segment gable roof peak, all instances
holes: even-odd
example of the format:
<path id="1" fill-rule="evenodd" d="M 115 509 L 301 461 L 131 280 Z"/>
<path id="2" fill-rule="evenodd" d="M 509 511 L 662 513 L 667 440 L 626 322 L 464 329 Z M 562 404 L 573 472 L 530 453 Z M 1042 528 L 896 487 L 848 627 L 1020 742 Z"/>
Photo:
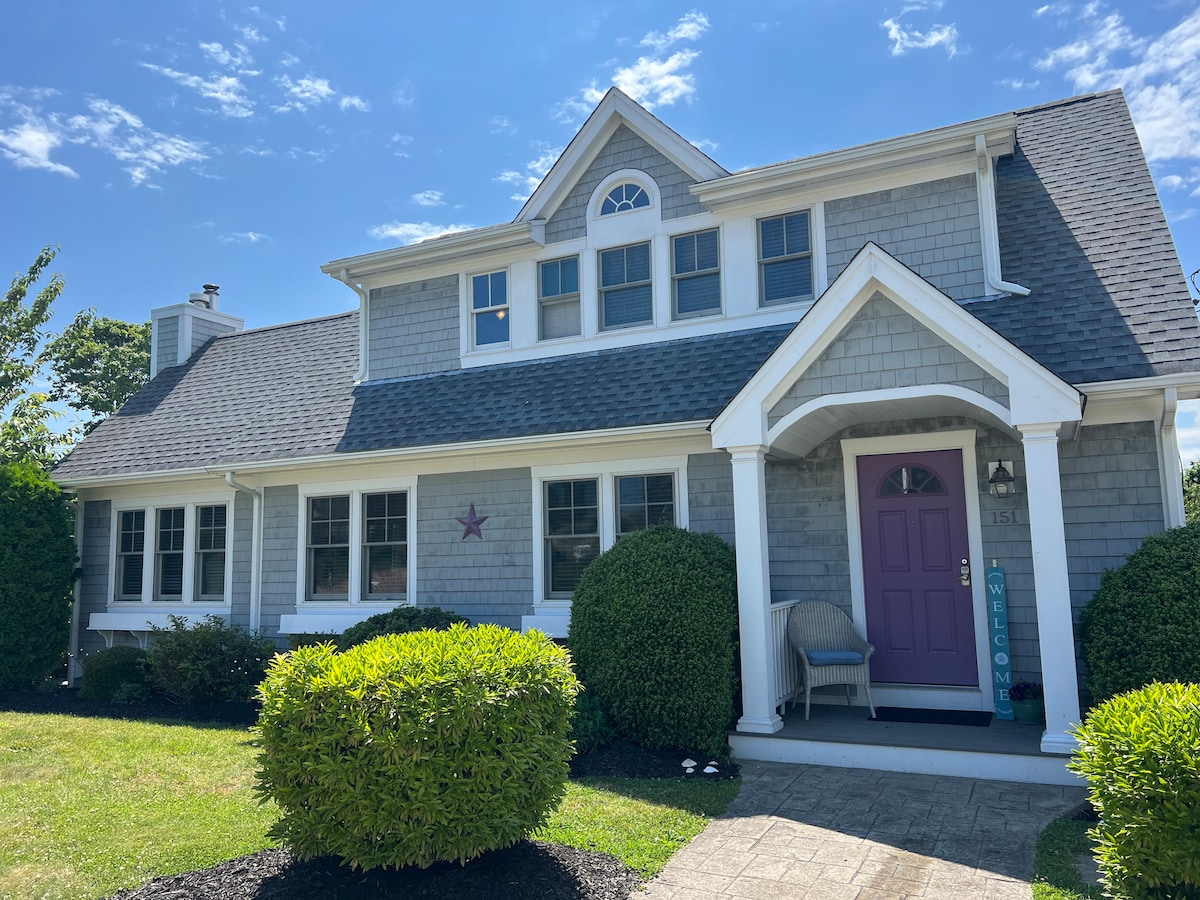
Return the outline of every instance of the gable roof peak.
<path id="1" fill-rule="evenodd" d="M 725 169 L 617 87 L 613 85 L 604 95 L 514 219 L 514 223 L 530 222 L 549 218 L 577 180 L 622 123 L 699 182 L 728 175 Z"/>

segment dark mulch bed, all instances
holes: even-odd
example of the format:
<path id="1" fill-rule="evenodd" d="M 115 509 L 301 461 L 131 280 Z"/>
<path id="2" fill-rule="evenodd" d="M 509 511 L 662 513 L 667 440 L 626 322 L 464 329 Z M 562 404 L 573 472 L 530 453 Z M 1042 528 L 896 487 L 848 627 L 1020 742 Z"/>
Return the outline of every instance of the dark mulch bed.
<path id="1" fill-rule="evenodd" d="M 351 900 L 355 898 L 398 898 L 422 900 L 627 900 L 640 882 L 638 874 L 610 856 L 528 839 L 506 849 L 490 852 L 466 865 L 439 864 L 424 870 L 354 872 L 330 858 L 299 862 L 286 850 L 268 850 L 235 859 L 206 870 L 164 877 L 114 896 L 123 900 Z M 74 690 L 62 690 L 0 694 L 0 711 L 59 714 L 142 720 L 181 720 L 192 724 L 208 722 L 249 726 L 257 720 L 256 704 L 175 705 L 159 703 L 124 705 L 82 700 Z M 675 751 L 650 751 L 625 743 L 574 757 L 571 763 L 571 778 L 597 777 L 722 779 L 737 777 L 738 766 L 726 760 L 717 762 L 718 774 L 702 773 L 712 757 Z M 699 763 L 689 775 L 680 763 L 688 757 Z"/>
<path id="2" fill-rule="evenodd" d="M 114 895 L 122 900 L 304 900 L 350 900 L 354 898 L 399 898 L 421 900 L 523 900 L 534 898 L 554 900 L 626 900 L 640 883 L 637 874 L 610 856 L 536 841 L 523 841 L 513 847 L 489 853 L 465 866 L 439 864 L 425 870 L 353 872 L 329 859 L 298 862 L 285 850 L 269 850 L 243 857 L 200 872 L 160 878 L 141 887 Z"/>

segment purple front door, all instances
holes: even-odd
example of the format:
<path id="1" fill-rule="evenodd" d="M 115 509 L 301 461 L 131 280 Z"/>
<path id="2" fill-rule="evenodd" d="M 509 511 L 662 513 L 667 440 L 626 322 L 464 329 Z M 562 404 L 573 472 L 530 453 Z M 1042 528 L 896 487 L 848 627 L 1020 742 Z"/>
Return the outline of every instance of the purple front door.
<path id="1" fill-rule="evenodd" d="M 969 557 L 961 450 L 947 450 L 857 457 L 863 552 L 865 600 L 868 640 L 877 648 L 870 662 L 872 682 L 977 686 L 978 674 L 971 586 L 963 586 L 961 567 Z"/>

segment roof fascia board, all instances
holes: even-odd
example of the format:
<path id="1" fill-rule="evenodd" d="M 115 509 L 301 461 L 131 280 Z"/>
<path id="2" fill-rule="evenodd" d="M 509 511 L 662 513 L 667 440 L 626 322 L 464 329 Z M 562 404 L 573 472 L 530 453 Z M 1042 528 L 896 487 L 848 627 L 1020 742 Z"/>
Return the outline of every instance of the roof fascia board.
<path id="1" fill-rule="evenodd" d="M 470 456 L 486 450 L 534 448 L 558 443 L 569 445 L 592 443 L 600 444 L 615 443 L 638 437 L 652 438 L 670 436 L 707 435 L 709 419 L 692 421 L 588 431 L 566 434 L 553 434 L 397 448 L 370 451 L 324 454 L 286 459 L 226 462 L 214 462 L 206 466 L 157 471 L 75 478 L 54 479 L 62 489 L 69 491 L 134 483 L 189 479 L 206 476 L 221 476 L 232 470 L 242 474 L 308 467 L 341 466 L 403 458 Z"/>
<path id="2" fill-rule="evenodd" d="M 999 116 L 806 157 L 788 162 L 762 167 L 693 185 L 689 190 L 704 205 L 711 207 L 741 200 L 749 196 L 784 189 L 798 181 L 805 182 L 851 177 L 885 168 L 925 163 L 931 160 L 964 154 L 974 158 L 976 135 L 985 135 L 989 154 L 995 157 L 1013 153 L 1017 117 L 1011 112 Z"/>
<path id="3" fill-rule="evenodd" d="M 514 221 L 530 221 L 549 218 L 586 168 L 595 158 L 620 124 L 624 124 L 662 153 L 677 166 L 699 182 L 724 177 L 729 173 L 697 148 L 618 89 L 612 88 L 604 97 L 522 208 Z"/>
<path id="4" fill-rule="evenodd" d="M 1076 386 L 1079 391 L 1090 398 L 1111 397 L 1135 397 L 1161 393 L 1166 388 L 1176 388 L 1180 400 L 1200 398 L 1200 372 L 1186 372 L 1132 379 L 1081 383 Z"/>
<path id="5" fill-rule="evenodd" d="M 541 245 L 545 226 L 531 221 L 505 224 L 450 235 L 397 248 L 331 261 L 321 266 L 321 272 L 333 275 L 345 269 L 350 277 L 360 279 L 373 274 L 470 256 L 482 253 L 519 247 Z"/>
<path id="6" fill-rule="evenodd" d="M 1082 412 L 1079 392 L 1009 342 L 874 243 L 869 241 L 732 401 L 713 421 L 714 446 L 746 445 L 746 434 L 759 435 L 749 442 L 766 442 L 768 413 L 798 377 L 804 374 L 877 290 L 1010 388 L 1010 424 L 1060 417 L 1060 421 L 1078 421 Z"/>

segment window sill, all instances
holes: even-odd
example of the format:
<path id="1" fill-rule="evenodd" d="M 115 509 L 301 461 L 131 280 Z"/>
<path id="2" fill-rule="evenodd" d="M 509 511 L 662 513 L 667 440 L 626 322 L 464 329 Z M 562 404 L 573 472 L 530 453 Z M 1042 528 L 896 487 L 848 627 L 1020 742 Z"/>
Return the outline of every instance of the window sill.
<path id="1" fill-rule="evenodd" d="M 330 607 L 319 609 L 306 608 L 303 612 L 280 616 L 279 632 L 286 635 L 307 634 L 340 633 L 374 615 L 407 605 L 404 601 L 372 601 L 351 606 L 344 601 L 339 608 Z"/>
<path id="2" fill-rule="evenodd" d="M 521 627 L 522 634 L 532 629 L 536 629 L 551 637 L 558 638 L 567 638 L 570 621 L 570 606 L 555 609 L 540 605 L 538 614 L 522 616 Z"/>
<path id="3" fill-rule="evenodd" d="M 197 609 L 195 604 L 178 604 L 173 611 L 159 611 L 157 606 L 151 611 L 139 612 L 124 611 L 118 612 L 92 613 L 89 619 L 88 628 L 94 631 L 113 631 L 146 632 L 154 627 L 163 628 L 171 627 L 170 617 L 199 618 L 204 615 L 219 615 L 227 619 L 230 611 L 226 606 L 210 605 L 203 610 Z"/>

